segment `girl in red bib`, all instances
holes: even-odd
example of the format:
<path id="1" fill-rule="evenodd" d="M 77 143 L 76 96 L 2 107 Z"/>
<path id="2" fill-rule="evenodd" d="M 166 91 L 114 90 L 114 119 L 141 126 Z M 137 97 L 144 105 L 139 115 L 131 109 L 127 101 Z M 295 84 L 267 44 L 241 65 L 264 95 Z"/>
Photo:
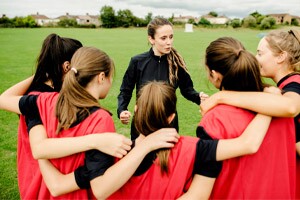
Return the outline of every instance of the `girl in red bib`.
<path id="1" fill-rule="evenodd" d="M 74 67 L 67 73 L 60 93 L 54 92 L 35 95 L 26 95 L 22 97 L 12 95 L 13 91 L 19 87 L 14 87 L 1 95 L 0 100 L 0 107 L 7 110 L 25 114 L 28 128 L 30 144 L 34 157 L 39 157 L 39 150 L 46 152 L 42 148 L 50 148 L 39 144 L 45 144 L 44 140 L 58 142 L 48 152 L 52 150 L 51 159 L 51 166 L 55 166 L 58 170 L 64 174 L 72 173 L 67 178 L 76 176 L 81 169 L 85 158 L 85 150 L 98 149 L 106 153 L 107 147 L 111 147 L 110 142 L 99 134 L 91 134 L 95 133 L 113 132 L 112 134 L 116 135 L 113 121 L 109 112 L 100 106 L 98 99 L 105 98 L 112 84 L 112 77 L 114 70 L 113 62 L 106 53 L 98 49 L 90 47 L 81 47 L 74 55 L 71 62 Z M 61 190 L 70 192 L 59 197 L 65 199 L 86 199 L 93 198 L 93 194 L 88 190 L 84 189 L 85 185 L 79 184 L 64 184 L 64 182 L 60 182 L 61 186 L 53 193 L 53 187 L 49 187 L 50 192 L 45 183 L 50 178 L 45 175 L 44 165 L 50 165 L 49 161 L 39 159 L 40 168 L 45 181 L 36 182 L 30 189 L 35 192 L 38 199 L 53 199 L 60 194 Z M 134 162 L 127 162 L 124 166 L 121 162 L 115 165 L 115 170 L 123 170 L 137 165 L 148 152 L 163 147 L 165 148 L 174 146 L 173 142 L 177 142 L 177 135 L 175 131 L 170 134 L 154 134 L 146 138 L 142 146 L 131 152 L 125 160 L 134 157 Z M 121 142 L 123 152 L 119 152 L 123 155 L 130 149 L 131 141 L 127 142 Z M 65 151 L 61 149 L 61 142 L 65 142 L 66 146 Z M 92 139 L 105 139 L 102 141 L 92 140 Z M 70 148 L 69 144 L 74 144 L 73 148 Z M 95 144 L 102 145 L 102 148 L 96 146 Z M 117 137 L 110 136 L 111 139 L 116 139 Z M 113 152 L 109 148 L 107 152 Z M 71 190 L 74 186 L 76 189 Z"/>
<path id="2" fill-rule="evenodd" d="M 291 30 L 289 31 L 272 31 L 263 38 L 261 40 L 258 46 L 256 57 L 261 65 L 260 72 L 263 77 L 271 78 L 277 85 L 278 89 L 274 87 L 265 88 L 264 92 L 245 92 L 221 91 L 213 95 L 201 105 L 202 113 L 206 113 L 210 109 L 217 104 L 226 104 L 235 106 L 277 117 L 293 117 L 294 119 L 296 134 L 296 147 L 297 177 L 296 179 L 297 185 L 295 189 L 296 193 L 296 198 L 300 200 L 300 117 L 300 75 L 299 71 L 300 67 L 300 34 L 299 30 Z"/>
<path id="3" fill-rule="evenodd" d="M 79 183 L 90 182 L 94 195 L 99 199 L 176 199 L 180 197 L 183 199 L 208 198 L 210 194 L 215 179 L 218 175 L 222 167 L 221 160 L 238 156 L 255 153 L 259 147 L 267 130 L 271 118 L 258 114 L 249 125 L 241 136 L 237 138 L 229 140 L 202 140 L 196 137 L 182 136 L 172 149 L 169 150 L 164 148 L 148 153 L 138 167 L 132 168 L 126 168 L 122 173 L 115 171 L 115 175 L 111 173 L 116 164 L 128 162 L 128 160 L 124 160 L 128 155 L 120 160 L 113 159 L 113 157 L 98 151 L 87 151 L 84 169 L 67 184 L 72 185 L 76 182 Z M 146 138 L 152 135 L 152 132 L 162 128 L 169 127 L 174 117 L 176 110 L 176 96 L 173 88 L 166 83 L 158 82 L 150 82 L 141 89 L 138 97 L 135 121 L 136 127 L 140 134 L 138 138 L 134 141 L 134 145 L 132 151 L 141 146 Z M 62 175 L 52 166 L 48 166 L 47 173 L 54 179 L 68 179 Z M 203 128 L 199 127 L 197 131 L 199 135 L 206 132 Z M 110 173 L 109 179 L 105 178 Z"/>
<path id="4" fill-rule="evenodd" d="M 295 198 L 295 189 L 296 173 L 295 163 L 295 128 L 292 118 L 273 118 L 268 131 L 262 145 L 257 153 L 253 155 L 230 159 L 223 162 L 223 169 L 216 181 L 211 198 L 214 199 L 291 199 Z M 247 52 L 240 42 L 232 38 L 224 37 L 216 40 L 211 43 L 206 50 L 206 65 L 209 72 L 209 77 L 214 86 L 225 93 L 230 90 L 235 91 L 247 91 L 247 94 L 259 93 L 263 88 L 261 81 L 260 74 L 263 69 L 258 68 L 258 62 L 255 66 L 249 64 L 257 62 L 254 56 Z M 252 111 L 242 109 L 237 107 L 219 104 L 204 114 L 200 125 L 202 125 L 210 136 L 215 139 L 236 138 L 240 133 L 254 116 Z M 252 68 L 245 68 L 248 64 Z M 241 101 L 237 98 L 232 101 Z M 214 97 L 210 97 L 207 101 Z M 262 49 L 259 47 L 261 53 Z"/>

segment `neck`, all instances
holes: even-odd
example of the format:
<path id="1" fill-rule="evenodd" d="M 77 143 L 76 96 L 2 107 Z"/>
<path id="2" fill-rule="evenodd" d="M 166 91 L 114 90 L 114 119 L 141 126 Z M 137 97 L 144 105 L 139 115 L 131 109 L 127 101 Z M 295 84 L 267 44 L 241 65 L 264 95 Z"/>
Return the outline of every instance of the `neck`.
<path id="1" fill-rule="evenodd" d="M 287 70 L 283 71 L 281 70 L 273 77 L 273 81 L 276 83 L 277 83 L 284 77 L 289 74 L 295 72 L 292 70 Z"/>
<path id="2" fill-rule="evenodd" d="M 152 47 L 153 51 L 155 56 L 163 56 L 163 54 L 158 51 L 157 50 L 155 47 Z"/>

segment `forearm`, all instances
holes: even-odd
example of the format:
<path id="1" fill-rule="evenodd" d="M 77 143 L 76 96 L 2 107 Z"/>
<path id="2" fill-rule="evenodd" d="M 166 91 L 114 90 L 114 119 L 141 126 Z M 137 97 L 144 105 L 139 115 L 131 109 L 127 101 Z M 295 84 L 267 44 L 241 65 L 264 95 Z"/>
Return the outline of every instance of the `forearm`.
<path id="1" fill-rule="evenodd" d="M 105 199 L 125 184 L 134 173 L 147 153 L 149 153 L 144 150 L 144 148 L 140 146 L 136 146 L 136 147 L 131 150 L 133 151 L 130 151 L 128 155 L 127 155 L 108 169 L 102 176 L 98 177 L 91 181 L 91 186 L 94 194 L 97 198 L 98 199 Z"/>
<path id="2" fill-rule="evenodd" d="M 265 92 L 244 92 L 226 91 L 222 91 L 217 93 L 217 100 L 218 104 L 226 104 L 254 111 L 255 112 L 267 115 L 278 117 L 294 117 L 297 113 L 294 102 L 289 98 L 282 95 L 273 94 Z"/>
<path id="3" fill-rule="evenodd" d="M 218 161 L 249 154 L 252 154 L 257 152 L 265 136 L 272 118 L 270 116 L 260 115 L 262 114 L 257 114 L 244 131 L 242 135 L 237 138 L 224 140 L 220 140 L 218 144 L 217 151 L 217 157 L 216 157 Z"/>
<path id="4" fill-rule="evenodd" d="M 202 200 L 205 199 L 209 199 L 215 180 L 215 178 L 206 177 L 201 175 L 195 174 L 193 178 L 193 180 L 190 187 L 186 193 L 184 193 L 181 197 L 177 198 L 181 200 L 200 199 Z"/>
<path id="5" fill-rule="evenodd" d="M 38 161 L 41 173 L 42 173 L 43 179 L 52 196 L 56 197 L 57 196 L 65 194 L 80 189 L 77 185 L 75 179 L 74 174 L 73 172 L 65 175 L 63 174 L 53 166 L 51 162 L 47 160 L 39 159 Z"/>
<path id="6" fill-rule="evenodd" d="M 45 138 L 39 142 L 35 142 L 35 145 L 31 145 L 31 147 L 32 153 L 35 159 L 42 159 L 59 158 L 71 155 L 77 153 L 84 152 L 95 148 L 94 141 L 94 134 L 90 134 L 90 135 L 76 137 L 54 138 Z"/>
<path id="7" fill-rule="evenodd" d="M 6 110 L 7 111 L 14 112 L 18 114 L 21 114 L 19 108 L 19 101 L 22 95 L 26 94 L 25 93 L 28 89 L 32 81 L 33 77 L 30 77 L 16 84 L 5 91 L 1 94 L 0 99 L 0 109 Z"/>
<path id="8" fill-rule="evenodd" d="M 300 156 L 300 142 L 297 142 L 296 145 L 296 150 L 298 155 Z"/>

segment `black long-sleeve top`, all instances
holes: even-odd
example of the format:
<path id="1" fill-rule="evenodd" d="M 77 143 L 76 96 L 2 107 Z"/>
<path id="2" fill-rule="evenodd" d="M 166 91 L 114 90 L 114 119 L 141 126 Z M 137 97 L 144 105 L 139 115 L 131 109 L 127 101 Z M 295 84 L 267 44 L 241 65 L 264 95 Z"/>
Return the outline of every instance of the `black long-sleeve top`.
<path id="1" fill-rule="evenodd" d="M 167 59 L 167 55 L 159 56 L 155 56 L 152 47 L 149 51 L 132 57 L 127 70 L 124 75 L 122 84 L 120 88 L 120 93 L 118 96 L 118 107 L 117 112 L 119 117 L 121 112 L 127 109 L 131 99 L 133 91 L 136 85 L 136 94 L 138 93 L 141 87 L 150 81 L 164 81 L 169 83 L 169 67 Z M 187 99 L 199 105 L 200 101 L 199 93 L 194 88 L 193 83 L 190 76 L 182 67 L 178 67 L 178 79 L 173 86 L 176 90 L 179 87 L 182 95 Z"/>

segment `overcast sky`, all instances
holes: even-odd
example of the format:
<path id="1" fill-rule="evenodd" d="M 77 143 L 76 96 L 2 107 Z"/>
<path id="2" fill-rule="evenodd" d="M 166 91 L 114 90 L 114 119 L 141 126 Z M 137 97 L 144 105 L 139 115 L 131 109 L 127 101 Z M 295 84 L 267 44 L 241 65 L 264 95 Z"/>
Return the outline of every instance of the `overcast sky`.
<path id="1" fill-rule="evenodd" d="M 300 16 L 300 0 L 286 0 L 282 1 L 278 0 L 201 0 L 0 0 L 0 17 L 4 14 L 10 18 L 17 16 L 25 16 L 38 13 L 54 18 L 64 14 L 68 12 L 71 15 L 84 15 L 88 13 L 92 15 L 99 15 L 101 7 L 105 5 L 112 6 L 115 11 L 127 9 L 131 10 L 135 16 L 144 18 L 149 12 L 153 12 L 153 16 L 161 15 L 159 16 L 170 17 L 173 13 L 175 16 L 184 15 L 189 15 L 197 17 L 207 14 L 211 11 L 215 11 L 220 15 L 224 15 L 231 18 L 243 18 L 252 12 L 257 11 L 262 14 L 285 13 L 288 13 L 292 15 Z"/>

